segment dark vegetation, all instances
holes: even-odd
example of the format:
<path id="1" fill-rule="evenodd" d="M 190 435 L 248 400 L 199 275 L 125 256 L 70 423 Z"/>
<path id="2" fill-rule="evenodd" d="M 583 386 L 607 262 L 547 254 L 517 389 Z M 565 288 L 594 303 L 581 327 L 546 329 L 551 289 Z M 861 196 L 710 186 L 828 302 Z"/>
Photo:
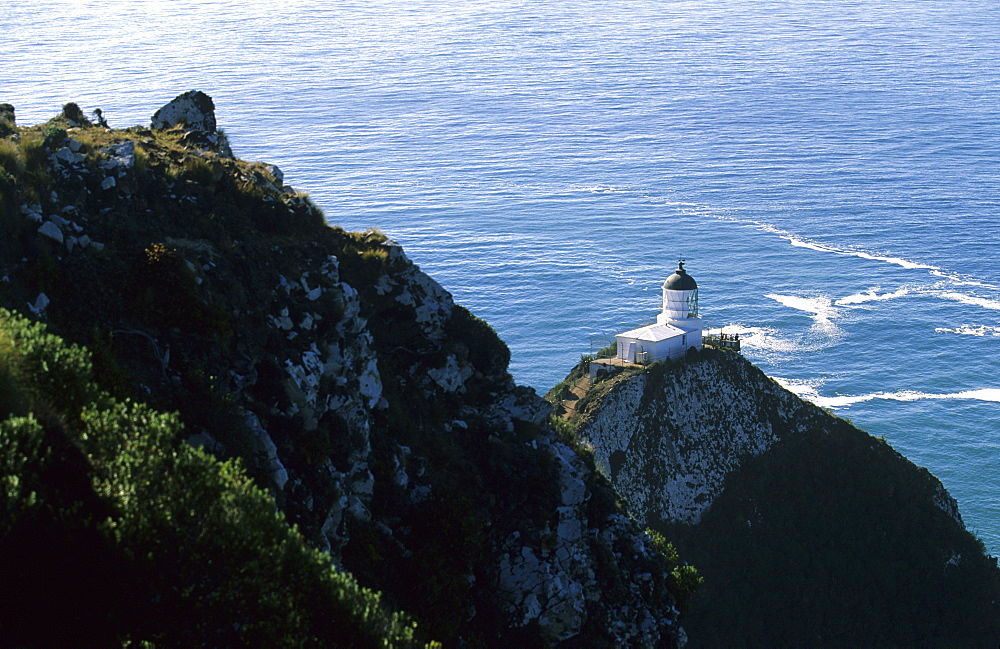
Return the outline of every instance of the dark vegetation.
<path id="1" fill-rule="evenodd" d="M 1000 640 L 1000 575 L 995 558 L 988 556 L 981 542 L 934 504 L 936 479 L 901 456 L 886 443 L 832 417 L 829 431 L 787 437 L 728 477 L 725 489 L 697 527 L 664 526 L 683 552 L 700 567 L 706 581 L 686 621 L 693 647 L 854 646 L 891 647 L 994 647 Z"/>
<path id="2" fill-rule="evenodd" d="M 32 484 L 30 497 L 9 492 L 2 542 L 13 592 L 31 593 L 0 613 L 0 646 L 367 646 L 383 637 L 386 647 L 414 644 L 411 619 L 386 612 L 403 609 L 420 621 L 420 636 L 471 646 L 545 646 L 538 623 L 515 629 L 495 598 L 499 541 L 517 533 L 537 546 L 554 543 L 560 490 L 548 424 L 497 424 L 490 411 L 507 391 L 532 404 L 534 393 L 514 386 L 506 370 L 511 353 L 488 324 L 458 305 L 433 336 L 417 321 L 415 307 L 381 285 L 417 274 L 414 266 L 381 232 L 349 233 L 328 225 L 319 210 L 266 165 L 234 159 L 207 137 L 178 128 L 112 130 L 88 123 L 77 107 L 67 106 L 61 115 L 38 127 L 20 128 L 0 109 L 0 306 L 27 313 L 44 293 L 50 302 L 37 316 L 87 361 L 71 373 L 89 388 L 83 403 L 62 403 L 73 390 L 23 388 L 51 370 L 0 374 L 8 412 L 37 422 L 12 424 L 3 441 L 4 484 Z M 352 421 L 349 407 L 331 409 L 310 427 L 291 405 L 287 370 L 316 344 L 359 348 L 364 338 L 368 356 L 344 354 L 352 364 L 340 378 L 357 381 L 369 358 L 377 362 L 382 399 Z M 607 647 L 614 632 L 604 623 L 630 593 L 621 573 L 651 574 L 648 599 L 669 618 L 674 601 L 666 586 L 669 562 L 634 554 L 635 534 L 616 530 L 612 549 L 593 539 L 599 583 L 609 583 L 608 600 L 591 601 L 585 629 L 565 647 Z M 344 545 L 333 547 L 323 526 L 343 495 L 333 472 L 349 473 L 359 465 L 374 476 L 369 518 L 344 515 L 336 532 Z M 601 530 L 621 503 L 591 462 L 585 525 Z M 252 411 L 274 443 L 289 479 L 278 489 L 247 420 Z M 452 358 L 473 370 L 458 392 L 441 389 L 428 381 L 428 369 L 445 367 Z M 82 629 L 71 641 L 38 632 L 46 615 L 64 616 Z M 88 247 L 46 238 L 39 228 L 60 221 L 63 235 L 91 239 Z M 351 397 L 357 386 L 321 386 L 330 394 Z M 213 457 L 182 443 L 207 437 Z M 345 577 L 317 547 L 330 548 Z M 409 484 L 397 484 L 398 470 L 406 468 Z M 295 326 L 274 325 L 278 313 Z M 12 314 L 11 327 L 29 327 Z"/>
<path id="3" fill-rule="evenodd" d="M 329 557 L 311 548 L 275 509 L 274 501 L 245 475 L 236 461 L 221 462 L 177 440 L 181 425 L 176 416 L 161 414 L 141 404 L 113 399 L 94 382 L 90 354 L 22 318 L 0 310 L 0 584 L 0 635 L 4 647 L 110 646 L 177 647 L 354 647 L 415 646 L 412 621 L 384 609 L 377 594 L 359 587 L 353 578 L 332 568 Z"/>
<path id="4" fill-rule="evenodd" d="M 698 571 L 704 583 L 689 596 L 685 625 L 693 649 L 708 647 L 995 647 L 1000 641 L 1000 570 L 981 542 L 947 512 L 955 504 L 928 470 L 914 465 L 885 442 L 807 402 L 795 400 L 792 410 L 759 393 L 755 417 L 772 425 L 781 438 L 768 451 L 746 460 L 726 478 L 724 490 L 696 526 L 650 521 Z M 650 430 L 660 430 L 656 421 L 671 409 L 663 400 L 664 386 L 685 364 L 713 363 L 714 373 L 727 383 L 773 385 L 773 381 L 735 352 L 707 348 L 672 362 L 649 366 L 641 411 L 648 414 Z M 588 394 L 582 410 L 599 409 L 604 395 L 633 374 L 618 374 Z M 718 430 L 728 426 L 726 404 L 702 404 L 702 420 Z M 801 423 L 808 426 L 806 433 L 796 430 Z M 685 591 L 679 590 L 679 601 L 685 601 Z"/>
<path id="5" fill-rule="evenodd" d="M 297 344 L 266 324 L 278 273 L 297 278 L 305 261 L 323 248 L 344 250 L 340 257 L 361 266 L 367 237 L 328 227 L 320 211 L 300 193 L 284 190 L 266 168 L 187 144 L 183 129 L 113 131 L 88 125 L 70 105 L 62 115 L 39 127 L 16 128 L 11 112 L 0 111 L 0 304 L 23 310 L 42 292 L 52 301 L 45 314 L 53 330 L 80 347 L 46 343 L 59 360 L 42 358 L 41 368 L 14 372 L 28 352 L 21 336 L 0 377 L 7 414 L 34 417 L 37 423 L 18 420 L 3 432 L 5 479 L 22 486 L 7 495 L 2 542 L 6 559 L 1 646 L 103 646 L 148 640 L 157 646 L 350 646 L 414 645 L 410 621 L 385 612 L 377 596 L 331 568 L 331 557 L 309 547 L 317 532 L 314 521 L 293 508 L 289 514 L 301 533 L 276 514 L 274 501 L 250 480 L 262 476 L 249 447 L 234 374 L 257 376 L 251 397 L 279 401 L 281 372 L 269 354 Z M 91 240 L 114 244 L 68 254 L 66 246 L 42 237 L 22 206 L 40 215 L 62 215 L 79 225 Z M 320 434 L 302 440 L 289 464 L 308 467 L 336 447 Z M 183 439 L 207 430 L 219 441 L 224 464 L 181 443 Z M 78 401 L 66 386 L 36 387 L 31 381 L 51 381 L 51 373 L 87 388 Z M 78 144 L 79 162 L 59 163 L 53 158 L 71 139 Z M 320 336 L 337 325 L 337 307 L 331 304 L 314 330 Z M 132 143 L 135 155 L 128 166 L 115 167 L 115 148 Z M 17 316 L 4 316 L 17 331 L 29 331 Z M 111 463 L 121 468 L 113 479 L 98 471 Z M 47 618 L 66 613 L 65 624 L 46 624 Z M 112 192 L 101 185 L 109 175 L 117 179 Z M 103 480 L 105 493 L 87 485 Z M 91 409 L 100 422 L 82 419 Z M 283 421 L 271 428 L 278 439 Z M 158 413 L 183 412 L 182 418 Z"/>

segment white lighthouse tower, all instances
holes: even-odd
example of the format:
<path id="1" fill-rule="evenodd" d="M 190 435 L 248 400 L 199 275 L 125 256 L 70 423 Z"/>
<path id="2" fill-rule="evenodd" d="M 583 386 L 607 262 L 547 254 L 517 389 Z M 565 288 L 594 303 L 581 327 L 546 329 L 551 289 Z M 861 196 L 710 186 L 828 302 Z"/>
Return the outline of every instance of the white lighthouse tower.
<path id="1" fill-rule="evenodd" d="M 703 326 L 698 310 L 698 291 L 697 284 L 684 268 L 684 261 L 679 261 L 676 271 L 666 279 L 662 287 L 662 311 L 657 317 L 657 325 L 672 325 L 691 332 L 696 330 L 700 332 Z"/>
<path id="2" fill-rule="evenodd" d="M 681 356 L 691 348 L 702 349 L 703 320 L 699 317 L 697 284 L 684 268 L 684 261 L 679 261 L 676 271 L 667 278 L 662 287 L 662 311 L 657 315 L 656 323 L 616 335 L 617 347 L 617 357 L 627 362 L 640 363 L 664 360 Z"/>

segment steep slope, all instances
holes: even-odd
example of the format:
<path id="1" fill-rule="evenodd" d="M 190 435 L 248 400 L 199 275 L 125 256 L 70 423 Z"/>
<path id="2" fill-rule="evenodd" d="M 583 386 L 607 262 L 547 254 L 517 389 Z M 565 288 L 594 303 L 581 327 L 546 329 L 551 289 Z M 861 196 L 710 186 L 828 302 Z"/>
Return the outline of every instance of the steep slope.
<path id="1" fill-rule="evenodd" d="M 638 526 L 621 511 L 616 497 L 602 477 L 556 435 L 548 421 L 550 407 L 530 390 L 515 385 L 506 370 L 510 352 L 489 326 L 460 306 L 379 232 L 348 233 L 331 226 L 305 196 L 286 186 L 276 166 L 235 160 L 215 122 L 210 98 L 193 91 L 157 112 L 153 127 L 113 130 L 89 124 L 75 104 L 42 127 L 18 128 L 11 108 L 0 115 L 0 304 L 47 322 L 54 332 L 93 351 L 96 381 L 119 398 L 132 398 L 180 415 L 182 437 L 222 458 L 239 458 L 302 534 L 365 585 L 381 590 L 390 606 L 414 614 L 428 635 L 453 646 L 670 647 L 681 641 L 665 560 Z"/>
<path id="2" fill-rule="evenodd" d="M 173 647 L 418 647 L 412 622 L 404 616 L 386 613 L 376 594 L 359 587 L 353 578 L 331 567 L 328 556 L 312 548 L 274 509 L 273 500 L 253 485 L 234 462 L 220 462 L 178 440 L 179 420 L 139 404 L 116 401 L 93 384 L 91 359 L 84 349 L 66 344 L 43 327 L 0 309 L 0 584 L 0 646 L 20 648 L 142 646 Z"/>
<path id="3" fill-rule="evenodd" d="M 578 437 L 593 446 L 598 463 L 638 518 L 672 539 L 706 579 L 686 620 L 692 647 L 859 646 L 896 647 L 993 647 L 1000 638 L 1000 572 L 979 541 L 964 529 L 956 503 L 937 479 L 901 456 L 884 442 L 784 390 L 736 352 L 706 349 L 678 362 L 596 375 L 593 386 L 573 405 Z M 565 388 L 550 398 L 570 396 Z M 585 374 L 579 367 L 571 377 Z"/>

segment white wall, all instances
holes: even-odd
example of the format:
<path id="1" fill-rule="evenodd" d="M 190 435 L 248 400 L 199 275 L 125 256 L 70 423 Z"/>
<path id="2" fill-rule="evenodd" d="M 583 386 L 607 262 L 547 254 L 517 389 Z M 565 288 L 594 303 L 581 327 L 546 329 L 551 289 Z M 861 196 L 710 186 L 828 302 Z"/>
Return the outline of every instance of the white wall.
<path id="1" fill-rule="evenodd" d="M 632 338 L 627 338 L 616 336 L 618 352 L 617 357 L 629 362 L 636 362 L 634 353 L 630 354 L 630 343 L 634 343 L 634 352 L 648 352 L 648 361 L 660 361 L 684 355 L 690 347 L 702 348 L 701 330 L 696 330 L 683 335 L 679 335 L 657 342 L 643 341 Z"/>

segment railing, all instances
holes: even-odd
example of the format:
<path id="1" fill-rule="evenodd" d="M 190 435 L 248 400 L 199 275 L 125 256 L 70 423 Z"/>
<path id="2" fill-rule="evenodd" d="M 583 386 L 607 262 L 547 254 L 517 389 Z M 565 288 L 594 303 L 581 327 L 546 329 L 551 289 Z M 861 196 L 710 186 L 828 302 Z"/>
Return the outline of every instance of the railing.
<path id="1" fill-rule="evenodd" d="M 707 334 L 703 337 L 703 344 L 717 348 L 725 348 L 737 351 L 741 351 L 741 340 L 738 333 L 729 334 L 725 333 Z"/>

